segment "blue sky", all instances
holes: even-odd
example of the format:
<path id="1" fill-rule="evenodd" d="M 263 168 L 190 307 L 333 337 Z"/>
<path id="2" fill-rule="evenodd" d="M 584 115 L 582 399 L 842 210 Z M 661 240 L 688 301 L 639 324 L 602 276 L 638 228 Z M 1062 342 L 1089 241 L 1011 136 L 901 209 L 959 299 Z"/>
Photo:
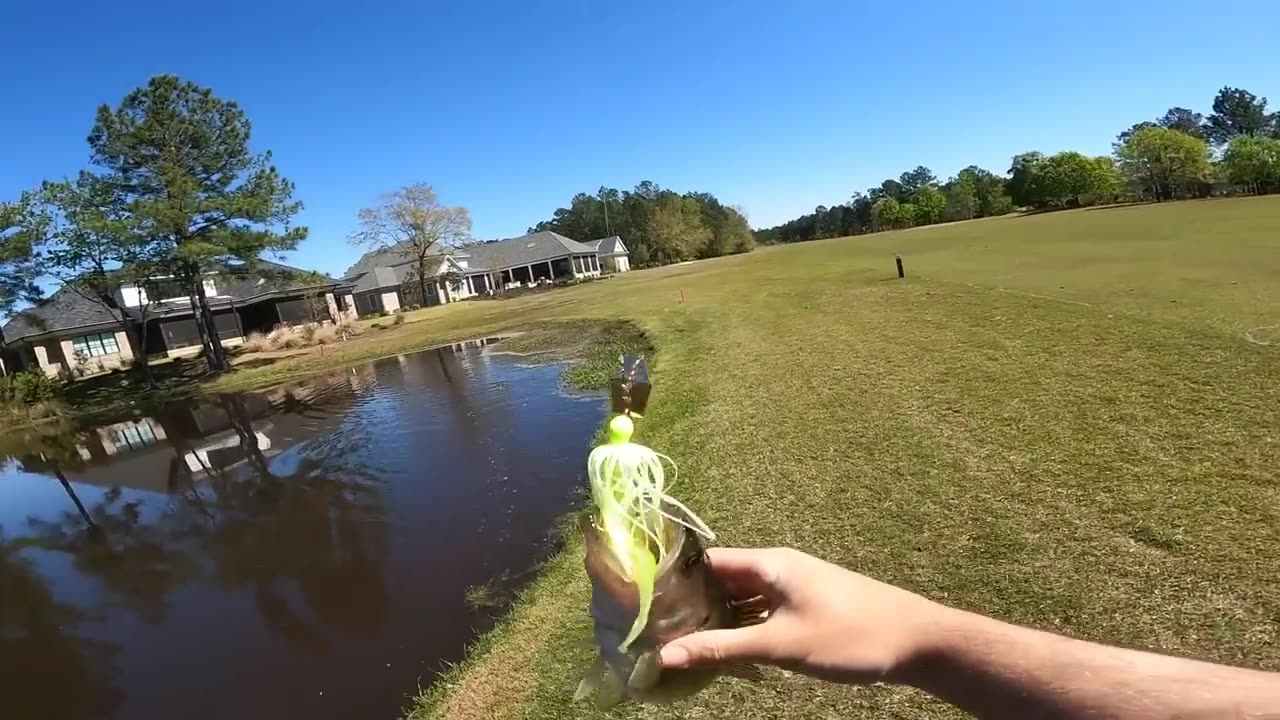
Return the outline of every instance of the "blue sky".
<path id="1" fill-rule="evenodd" d="M 345 243 L 359 208 L 373 203 L 378 194 L 415 181 L 431 182 L 446 202 L 469 207 L 478 239 L 517 235 L 578 193 L 606 185 L 627 188 L 646 178 L 677 190 L 704 190 L 745 208 L 753 226 L 774 225 L 924 163 L 943 178 L 971 162 L 1004 172 L 1012 155 L 1025 150 L 1107 152 L 1116 132 L 1177 104 L 1206 112 L 1216 90 L 1226 83 L 1280 99 L 1280 59 L 1274 45 L 1280 2 L 1001 3 L 713 2 L 361 2 L 357 3 L 183 2 L 78 3 L 17 1 L 6 5 L 0 31 L 4 109 L 0 114 L 0 199 L 84 167 L 93 112 L 159 73 L 176 73 L 242 103 L 254 123 L 254 149 L 269 149 L 307 207 L 300 219 L 312 232 L 292 261 L 328 272 L 341 272 L 360 252 Z"/>

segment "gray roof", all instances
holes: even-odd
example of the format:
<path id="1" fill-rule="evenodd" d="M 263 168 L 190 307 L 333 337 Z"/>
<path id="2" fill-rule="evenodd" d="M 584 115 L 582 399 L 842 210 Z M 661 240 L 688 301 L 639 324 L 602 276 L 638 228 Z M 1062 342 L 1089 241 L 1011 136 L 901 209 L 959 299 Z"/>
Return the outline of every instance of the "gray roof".
<path id="1" fill-rule="evenodd" d="M 598 254 L 602 256 L 623 255 L 629 254 L 618 235 L 615 235 L 590 242 L 590 245 L 595 248 Z"/>
<path id="2" fill-rule="evenodd" d="M 400 283 L 394 268 L 383 266 L 377 266 L 359 276 L 354 289 L 355 293 L 366 292 L 381 288 L 392 287 L 397 287 Z"/>
<path id="3" fill-rule="evenodd" d="M 358 276 L 380 266 L 387 267 L 394 267 L 414 260 L 416 254 L 407 243 L 399 243 L 385 247 L 380 247 L 365 253 L 347 270 L 344 276 L 349 278 Z M 428 255 L 437 255 L 442 256 L 447 254 L 457 258 L 466 258 L 470 256 L 466 250 L 460 249 L 448 250 L 438 243 L 434 243 L 428 250 Z"/>
<path id="4" fill-rule="evenodd" d="M 45 301 L 16 313 L 3 327 L 4 340 L 9 343 L 28 337 L 70 330 L 118 323 L 116 312 L 64 285 Z M 215 294 L 207 299 L 214 308 L 234 303 L 250 303 L 277 295 L 295 293 L 318 285 L 299 280 L 294 274 L 305 272 L 299 269 L 261 259 L 251 268 L 226 267 L 214 274 Z M 180 300 L 173 302 L 153 302 L 148 310 L 152 317 L 192 313 L 188 302 Z M 342 282 L 321 275 L 322 286 L 343 286 Z"/>
<path id="5" fill-rule="evenodd" d="M 12 343 L 24 337 L 38 335 L 58 330 L 118 323 L 118 315 L 102 305 L 85 297 L 75 290 L 64 286 L 43 302 L 15 314 L 3 327 L 4 342 Z"/>
<path id="6" fill-rule="evenodd" d="M 417 262 L 401 262 L 393 266 L 378 265 L 354 278 L 347 279 L 355 281 L 354 293 L 367 292 L 379 289 L 399 287 L 416 276 L 415 270 Z M 436 274 L 441 266 L 446 260 L 446 255 L 437 255 L 427 258 L 424 270 L 426 275 L 431 276 Z M 474 272 L 469 267 L 466 272 Z"/>
<path id="7" fill-rule="evenodd" d="M 477 264 L 495 270 L 501 270 L 545 261 L 576 254 L 594 254 L 595 250 L 590 246 L 549 231 L 544 231 L 509 239 L 478 244 L 470 247 L 471 256 Z"/>

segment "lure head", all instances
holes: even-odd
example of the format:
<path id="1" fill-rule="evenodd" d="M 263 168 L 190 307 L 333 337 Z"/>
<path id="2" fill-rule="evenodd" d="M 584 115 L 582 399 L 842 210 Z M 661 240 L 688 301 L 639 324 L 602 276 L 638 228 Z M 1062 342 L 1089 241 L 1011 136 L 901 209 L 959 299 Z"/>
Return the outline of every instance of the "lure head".
<path id="1" fill-rule="evenodd" d="M 629 442 L 634 432 L 634 423 L 628 415 L 620 414 L 611 419 L 608 425 L 608 443 L 614 445 L 621 444 Z"/>

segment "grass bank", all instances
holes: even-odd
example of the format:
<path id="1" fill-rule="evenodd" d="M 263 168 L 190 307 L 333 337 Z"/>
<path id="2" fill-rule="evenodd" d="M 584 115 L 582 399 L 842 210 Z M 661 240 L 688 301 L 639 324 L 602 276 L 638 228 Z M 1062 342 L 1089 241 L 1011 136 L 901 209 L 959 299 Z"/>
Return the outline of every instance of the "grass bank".
<path id="1" fill-rule="evenodd" d="M 682 473 L 678 491 L 731 545 L 792 545 L 948 603 L 1090 639 L 1280 670 L 1280 599 L 1274 592 L 1272 568 L 1280 567 L 1280 402 L 1280 344 L 1272 341 L 1280 316 L 1280 197 L 1065 212 L 759 250 L 749 255 L 632 273 L 598 284 L 502 303 L 434 307 L 427 334 L 524 321 L 623 319 L 641 327 L 659 350 L 650 412 L 640 426 L 641 440 L 677 458 Z M 413 718 L 579 718 L 599 715 L 569 698 L 592 653 L 577 539 L 571 539 L 495 630 L 407 710 Z M 754 685 L 726 679 L 695 698 L 668 708 L 624 707 L 610 717 L 746 717 L 951 716 L 954 712 L 919 693 L 892 687 L 845 688 L 778 674 Z M 900 282 L 893 271 L 893 253 L 903 252 L 909 277 Z"/>

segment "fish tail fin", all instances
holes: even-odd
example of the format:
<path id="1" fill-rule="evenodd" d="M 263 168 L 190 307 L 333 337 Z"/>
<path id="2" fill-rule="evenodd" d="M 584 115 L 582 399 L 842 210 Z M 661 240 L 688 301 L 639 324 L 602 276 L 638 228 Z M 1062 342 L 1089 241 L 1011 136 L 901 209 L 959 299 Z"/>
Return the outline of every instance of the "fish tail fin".
<path id="1" fill-rule="evenodd" d="M 596 697 L 596 707 L 602 710 L 607 710 L 619 704 L 625 699 L 627 691 L 625 681 L 615 672 L 606 665 Z"/>
<path id="2" fill-rule="evenodd" d="M 651 689 L 658 685 L 661 675 L 661 668 L 658 650 L 651 650 L 642 654 L 635 664 L 627 683 L 629 689 L 642 691 Z"/>
<path id="3" fill-rule="evenodd" d="M 573 696 L 573 702 L 579 702 L 599 690 L 604 675 L 607 669 L 603 656 L 597 656 L 582 678 Z"/>

